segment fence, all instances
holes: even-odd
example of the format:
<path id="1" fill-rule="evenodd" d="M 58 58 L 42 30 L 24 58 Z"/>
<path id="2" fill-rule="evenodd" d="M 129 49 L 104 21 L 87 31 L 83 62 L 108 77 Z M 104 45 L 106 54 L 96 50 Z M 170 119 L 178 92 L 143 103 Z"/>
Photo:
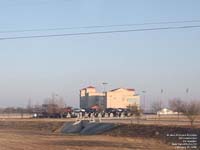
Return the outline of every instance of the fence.
<path id="1" fill-rule="evenodd" d="M 28 118 L 32 118 L 32 114 L 23 113 L 25 114 L 18 113 L 3 113 L 1 114 L 0 115 L 0 119 L 15 119 Z"/>

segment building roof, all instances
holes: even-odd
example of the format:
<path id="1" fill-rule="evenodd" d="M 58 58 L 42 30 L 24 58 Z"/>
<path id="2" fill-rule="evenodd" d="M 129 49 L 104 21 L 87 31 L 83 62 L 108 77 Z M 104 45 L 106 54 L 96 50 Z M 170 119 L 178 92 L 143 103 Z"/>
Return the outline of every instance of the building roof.
<path id="1" fill-rule="evenodd" d="M 114 91 L 121 89 L 119 88 L 111 90 L 110 89 L 111 92 Z"/>
<path id="2" fill-rule="evenodd" d="M 135 89 L 131 88 L 117 88 L 109 91 L 111 92 L 116 91 L 120 89 L 123 89 L 129 91 L 135 91 Z M 86 87 L 80 90 L 92 89 L 96 88 L 93 86 L 89 86 L 87 87 Z"/>
<path id="3" fill-rule="evenodd" d="M 116 88 L 118 89 L 109 90 L 112 92 L 117 90 L 122 89 L 130 91 L 135 91 L 135 89 L 125 88 Z"/>
<path id="4" fill-rule="evenodd" d="M 131 91 L 135 91 L 135 89 L 132 89 L 128 88 L 127 90 Z"/>
<path id="5" fill-rule="evenodd" d="M 90 89 L 92 88 L 93 89 L 96 87 L 90 86 L 80 89 L 83 90 L 91 88 Z"/>
<path id="6" fill-rule="evenodd" d="M 87 86 L 89 87 L 85 87 L 88 88 L 96 88 L 92 86 Z"/>

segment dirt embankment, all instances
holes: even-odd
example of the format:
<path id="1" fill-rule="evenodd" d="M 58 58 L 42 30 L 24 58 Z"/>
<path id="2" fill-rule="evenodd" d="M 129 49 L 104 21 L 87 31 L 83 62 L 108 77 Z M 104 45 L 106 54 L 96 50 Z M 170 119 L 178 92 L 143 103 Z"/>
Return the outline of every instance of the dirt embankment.
<path id="1" fill-rule="evenodd" d="M 105 133 L 104 134 L 112 136 L 127 137 L 134 137 L 145 138 L 149 138 L 158 139 L 165 142 L 166 143 L 170 144 L 173 142 L 179 142 L 179 137 L 175 136 L 169 136 L 172 135 L 176 135 L 174 134 L 181 135 L 187 135 L 185 134 L 192 135 L 197 135 L 197 144 L 200 145 L 200 128 L 196 128 L 175 126 L 171 126 L 153 125 L 127 125 L 123 124 L 116 127 L 116 128 L 111 131 L 109 131 Z"/>
<path id="2" fill-rule="evenodd" d="M 173 133 L 182 134 L 191 133 L 189 134 L 195 133 L 199 135 L 200 135 L 200 128 L 193 128 L 186 126 L 173 126 L 155 125 L 145 125 L 135 124 L 131 125 L 123 124 L 119 124 L 116 128 L 104 134 L 107 134 L 116 136 L 120 135 L 118 136 L 138 137 L 153 137 L 155 138 L 160 137 L 164 137 L 168 134 Z"/>
<path id="3" fill-rule="evenodd" d="M 39 121 L 32 120 L 34 121 L 20 120 L 21 121 L 15 120 L 9 120 L 7 121 L 0 121 L 0 129 L 4 129 L 17 130 L 25 130 L 38 131 L 53 132 L 60 128 L 61 128 L 61 126 L 66 122 L 64 121 L 43 121 L 37 120 Z"/>
<path id="4" fill-rule="evenodd" d="M 172 147 L 158 140 L 150 138 L 143 138 L 125 137 L 107 136 L 105 132 L 104 135 L 81 136 L 79 135 L 64 135 L 54 131 L 62 127 L 68 120 L 51 120 L 47 119 L 43 120 L 43 119 L 39 120 L 8 120 L 0 121 L 0 150 L 20 150 L 24 149 L 29 150 L 46 150 L 44 149 L 53 150 L 68 150 L 66 149 L 75 150 L 126 150 L 130 149 L 151 150 L 157 150 L 161 149 L 170 150 L 173 148 Z M 114 135 L 116 129 L 111 131 Z M 123 130 L 122 127 L 119 128 Z"/>
<path id="5" fill-rule="evenodd" d="M 130 137 L 144 137 L 146 138 L 151 137 L 155 138 L 166 139 L 167 134 L 174 134 L 172 133 L 181 134 L 196 134 L 200 137 L 200 128 L 192 128 L 188 126 L 174 126 L 154 125 L 146 125 L 138 124 L 140 125 L 134 124 L 117 124 L 115 128 L 107 132 L 102 133 L 106 135 Z M 46 119 L 42 120 L 29 120 L 23 119 L 25 120 L 0 120 L 0 129 L 7 129 L 24 130 L 45 131 L 52 132 L 56 131 L 62 127 L 67 122 L 72 122 L 69 120 L 50 120 Z"/>
<path id="6" fill-rule="evenodd" d="M 130 124 L 117 124 L 115 128 L 103 134 L 117 136 L 137 137 L 145 137 L 162 138 L 166 137 L 167 134 L 171 134 L 175 133 L 180 134 L 188 134 L 186 133 L 193 134 L 198 134 L 200 137 L 200 128 L 192 128 L 189 126 L 176 126 L 158 125 L 154 125 Z M 58 119 L 52 120 L 47 119 L 37 120 L 32 120 L 34 119 L 29 120 L 23 119 L 25 120 L 0 120 L 0 129 L 6 129 L 25 130 L 29 130 L 48 131 L 53 132 L 61 128 L 64 124 L 68 122 L 73 122 L 70 120 L 56 120 Z"/>
<path id="7" fill-rule="evenodd" d="M 145 139 L 153 139 L 157 141 L 159 141 L 157 140 L 164 142 L 169 144 L 167 145 L 171 145 L 172 142 L 178 142 L 178 137 L 174 136 L 175 137 L 168 136 L 166 135 L 173 134 L 196 134 L 198 137 L 198 143 L 196 144 L 200 145 L 200 128 L 193 128 L 185 126 L 174 126 L 154 125 L 138 125 L 134 124 L 132 125 L 124 124 L 120 124 L 115 126 L 115 128 L 101 134 L 102 136 L 106 136 L 109 135 L 109 137 L 114 137 L 136 139 L 134 138 Z M 21 121 L 15 120 L 8 120 L 0 121 L 0 129 L 3 130 L 10 130 L 8 131 L 15 130 L 22 132 L 20 131 L 36 132 L 40 134 L 43 133 L 41 132 L 46 133 L 50 135 L 59 129 L 65 124 L 67 120 L 51 120 L 45 119 L 47 120 L 19 120 Z M 56 132 L 56 134 L 60 135 L 60 133 Z"/>

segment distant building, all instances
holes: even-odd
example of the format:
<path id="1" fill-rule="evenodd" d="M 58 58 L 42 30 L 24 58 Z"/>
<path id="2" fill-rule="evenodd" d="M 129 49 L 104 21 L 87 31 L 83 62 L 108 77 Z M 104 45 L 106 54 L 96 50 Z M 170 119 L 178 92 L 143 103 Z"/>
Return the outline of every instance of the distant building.
<path id="1" fill-rule="evenodd" d="M 178 112 L 175 112 L 169 109 L 165 108 L 164 108 L 157 112 L 157 115 L 171 115 L 178 114 Z"/>
<path id="2" fill-rule="evenodd" d="M 136 94 L 134 89 L 129 89 L 119 88 L 117 89 L 116 89 L 106 92 L 106 107 L 109 108 L 127 108 L 127 106 L 132 105 L 137 105 L 139 108 L 140 104 L 140 96 Z"/>
<path id="3" fill-rule="evenodd" d="M 90 108 L 95 105 L 102 106 L 100 107 L 105 108 L 105 103 L 106 105 L 105 98 L 105 93 L 100 93 L 96 92 L 96 91 L 95 87 L 90 86 L 86 88 L 80 90 L 80 107 L 83 108 Z"/>
<path id="4" fill-rule="evenodd" d="M 136 94 L 134 89 L 130 89 L 120 88 L 105 92 L 106 93 L 102 93 L 96 92 L 96 91 L 95 87 L 91 86 L 88 87 L 80 90 L 80 107 L 83 108 L 90 108 L 93 106 L 97 105 L 104 109 L 107 108 L 127 108 L 127 106 L 132 105 L 137 105 L 139 108 L 140 104 L 140 96 Z"/>

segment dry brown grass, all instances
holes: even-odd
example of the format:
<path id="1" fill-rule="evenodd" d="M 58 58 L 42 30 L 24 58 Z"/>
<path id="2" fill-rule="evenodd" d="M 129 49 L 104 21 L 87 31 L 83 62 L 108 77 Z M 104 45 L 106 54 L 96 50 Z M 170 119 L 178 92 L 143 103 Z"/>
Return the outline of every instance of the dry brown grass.
<path id="1" fill-rule="evenodd" d="M 158 141 L 151 139 L 136 138 L 116 137 L 106 136 L 102 135 L 94 136 L 66 136 L 58 134 L 52 134 L 37 132 L 26 131 L 12 130 L 0 130 L 0 149 L 3 150 L 46 150 L 44 149 L 53 150 L 92 150 L 130 150 L 134 149 L 145 150 L 158 150 L 163 149 L 170 150 L 169 146 L 166 145 Z"/>
<path id="2" fill-rule="evenodd" d="M 62 126 L 63 121 L 57 120 L 52 120 L 43 119 L 39 120 L 8 120 L 0 121 L 0 150 L 47 150 L 45 149 L 52 150 L 134 150 L 132 149 L 141 150 L 158 150 L 162 149 L 168 150 L 172 148 L 165 144 L 157 140 L 149 138 L 144 138 L 122 137 L 117 137 L 105 135 L 86 136 L 72 135 L 63 135 L 59 133 L 51 132 L 56 128 L 58 128 Z"/>

